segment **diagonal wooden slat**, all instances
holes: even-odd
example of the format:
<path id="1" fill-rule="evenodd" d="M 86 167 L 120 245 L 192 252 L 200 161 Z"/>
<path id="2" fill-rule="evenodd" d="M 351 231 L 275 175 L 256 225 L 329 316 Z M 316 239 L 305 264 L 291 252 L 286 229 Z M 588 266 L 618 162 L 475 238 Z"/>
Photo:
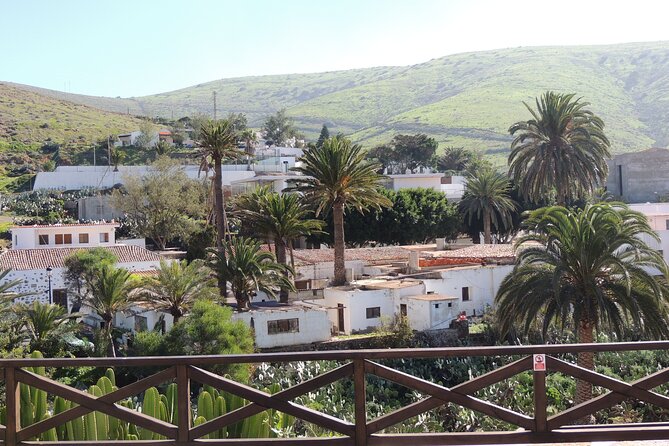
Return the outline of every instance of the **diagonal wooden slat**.
<path id="1" fill-rule="evenodd" d="M 462 394 L 472 394 L 484 388 L 520 373 L 530 369 L 532 366 L 532 357 L 525 357 L 525 358 L 515 361 L 502 367 L 455 386 L 450 389 L 451 391 Z M 411 418 L 425 412 L 436 408 L 445 404 L 444 400 L 434 397 L 430 397 L 421 400 L 372 420 L 367 425 L 369 434 L 375 433 Z"/>
<path id="2" fill-rule="evenodd" d="M 137 381 L 115 391 L 98 398 L 97 401 L 109 403 L 115 403 L 121 400 L 138 394 L 150 387 L 159 385 L 171 379 L 175 378 L 175 368 L 171 367 L 155 374 Z M 17 433 L 17 440 L 23 441 L 36 436 L 53 428 L 93 411 L 93 409 L 80 405 L 41 421 L 33 424 L 22 429 Z"/>
<path id="3" fill-rule="evenodd" d="M 222 377 L 215 374 L 199 368 L 191 366 L 189 369 L 190 378 L 195 380 L 201 383 L 233 393 L 268 409 L 274 409 L 296 417 L 330 430 L 349 436 L 354 435 L 354 425 L 341 420 L 337 418 L 305 407 L 294 403 L 277 399 L 266 393 L 253 388 Z"/>
<path id="4" fill-rule="evenodd" d="M 549 431 L 571 423 L 588 415 L 596 413 L 597 411 L 611 407 L 630 397 L 628 395 L 614 391 L 611 391 L 552 416 L 548 418 L 548 422 L 547 427 Z M 658 386 L 669 382 L 669 368 L 667 368 L 628 384 L 630 387 L 648 391 Z M 557 369 L 561 364 L 556 365 L 556 361 L 564 362 L 552 357 L 547 356 L 547 368 Z M 570 374 L 568 371 L 564 373 Z"/>
<path id="5" fill-rule="evenodd" d="M 453 391 L 447 388 L 413 376 L 381 365 L 376 363 L 370 362 L 370 372 L 380 377 L 431 395 L 440 399 L 445 402 L 452 402 L 457 404 L 523 428 L 531 430 L 534 426 L 534 419 L 525 415 L 468 395 L 464 395 Z"/>
<path id="6" fill-rule="evenodd" d="M 169 438 L 174 438 L 177 433 L 177 427 L 171 424 L 121 406 L 98 399 L 85 392 L 71 388 L 49 378 L 42 376 L 20 369 L 16 369 L 16 377 L 18 381 L 45 391 L 54 395 L 59 396 L 85 407 L 115 417 L 119 419 L 136 425 Z"/>
<path id="7" fill-rule="evenodd" d="M 344 365 L 285 390 L 273 394 L 271 397 L 285 401 L 289 401 L 308 392 L 315 390 L 337 381 L 343 378 L 351 376 L 353 372 L 353 364 L 349 363 Z M 252 403 L 218 417 L 191 429 L 189 437 L 191 441 L 246 418 L 266 410 L 266 408 L 254 403 Z"/>

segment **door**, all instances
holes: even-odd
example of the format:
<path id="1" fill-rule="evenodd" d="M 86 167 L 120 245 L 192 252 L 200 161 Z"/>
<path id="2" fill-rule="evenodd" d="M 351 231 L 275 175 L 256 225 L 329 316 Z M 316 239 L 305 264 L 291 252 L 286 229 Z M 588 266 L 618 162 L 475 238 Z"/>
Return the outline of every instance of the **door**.
<path id="1" fill-rule="evenodd" d="M 338 330 L 341 334 L 345 332 L 344 319 L 344 306 L 343 304 L 339 304 L 337 305 L 338 317 Z"/>
<path id="2" fill-rule="evenodd" d="M 407 315 L 407 305 L 405 304 L 400 304 L 400 314 L 402 317 L 406 317 Z"/>

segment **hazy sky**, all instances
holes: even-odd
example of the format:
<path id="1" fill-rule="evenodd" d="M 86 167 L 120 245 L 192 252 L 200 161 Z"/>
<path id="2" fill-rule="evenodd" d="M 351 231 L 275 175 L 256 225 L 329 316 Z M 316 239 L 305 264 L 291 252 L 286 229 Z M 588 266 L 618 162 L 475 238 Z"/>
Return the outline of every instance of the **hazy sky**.
<path id="1" fill-rule="evenodd" d="M 0 79 L 76 93 L 112 96 L 136 96 L 168 91 L 222 78 L 252 75 L 325 71 L 385 65 L 408 65 L 454 53 L 520 46 L 597 44 L 669 40 L 669 2 L 659 1 L 485 0 L 456 1 L 440 0 L 193 0 L 0 0 Z"/>

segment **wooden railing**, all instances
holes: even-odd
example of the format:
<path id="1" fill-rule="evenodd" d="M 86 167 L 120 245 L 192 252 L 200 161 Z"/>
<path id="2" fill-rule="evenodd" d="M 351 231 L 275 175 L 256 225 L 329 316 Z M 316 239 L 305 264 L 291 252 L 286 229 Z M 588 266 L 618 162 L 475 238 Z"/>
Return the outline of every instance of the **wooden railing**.
<path id="1" fill-rule="evenodd" d="M 628 399 L 635 399 L 669 410 L 669 398 L 652 390 L 669 382 L 669 369 L 665 369 L 630 384 L 574 365 L 555 356 L 587 351 L 598 352 L 669 349 L 669 341 L 662 342 L 421 349 L 367 350 L 184 357 L 49 359 L 0 360 L 0 367 L 6 390 L 7 423 L 0 430 L 5 445 L 51 444 L 29 440 L 40 434 L 90 412 L 97 411 L 164 436 L 165 440 L 132 441 L 62 442 L 57 444 L 193 445 L 197 444 L 228 445 L 304 444 L 311 445 L 419 445 L 490 444 L 624 440 L 646 440 L 669 439 L 669 423 L 573 425 L 577 420 Z M 340 361 L 339 367 L 289 388 L 270 394 L 205 370 L 209 366 L 246 363 L 281 363 L 319 360 Z M 504 356 L 521 358 L 490 372 L 449 388 L 421 379 L 383 365 L 377 361 L 388 359 L 463 357 L 468 356 Z M 380 431 L 448 403 L 456 404 L 516 426 L 516 430 L 497 432 L 460 432 L 404 434 L 385 434 Z M 203 440 L 201 437 L 268 409 L 273 409 L 314 424 L 340 435 L 324 438 L 248 439 Z M 42 367 L 155 367 L 163 370 L 105 395 L 98 397 L 34 373 L 25 368 Z M 609 390 L 585 403 L 547 417 L 546 372 L 559 372 Z M 296 398 L 345 378 L 352 378 L 355 388 L 355 420 L 349 422 L 292 402 Z M 370 375 L 394 382 L 430 396 L 374 419 L 367 419 L 365 382 Z M 477 391 L 526 371 L 533 372 L 534 414 L 530 416 L 504 407 L 502 402 L 493 403 L 473 396 Z M 191 381 L 232 393 L 246 399 L 251 403 L 196 426 L 191 425 Z M 117 402 L 167 382 L 177 382 L 177 424 L 172 424 L 122 406 Z M 20 383 L 76 403 L 73 408 L 26 426 L 20 426 Z M 544 355 L 545 370 L 534 370 L 535 353 Z"/>

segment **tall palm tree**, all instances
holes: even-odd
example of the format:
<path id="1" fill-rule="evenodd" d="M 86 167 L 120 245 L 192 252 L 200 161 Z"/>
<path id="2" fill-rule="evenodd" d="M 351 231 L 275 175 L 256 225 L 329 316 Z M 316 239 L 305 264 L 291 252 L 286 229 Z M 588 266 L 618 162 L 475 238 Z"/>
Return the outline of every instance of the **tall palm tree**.
<path id="1" fill-rule="evenodd" d="M 76 332 L 79 328 L 70 322 L 81 315 L 76 313 L 68 314 L 67 309 L 59 305 L 42 303 L 38 301 L 33 301 L 32 304 L 16 304 L 13 310 L 27 331 L 30 342 L 30 349 L 45 352 L 44 347 L 46 342 L 53 338 Z"/>
<path id="2" fill-rule="evenodd" d="M 515 138 L 512 143 L 509 158 L 510 173 L 515 183 L 519 185 L 525 196 L 535 202 L 543 201 L 555 191 L 558 204 L 564 206 L 570 201 L 582 197 L 590 192 L 605 180 L 608 170 L 605 159 L 610 157 L 610 143 L 604 133 L 604 124 L 602 120 L 585 107 L 591 105 L 574 98 L 575 94 L 561 94 L 549 91 L 536 100 L 536 111 L 524 103 L 532 116 L 531 120 L 518 122 L 511 126 L 509 131 Z"/>
<path id="3" fill-rule="evenodd" d="M 291 250 L 291 264 L 294 268 L 292 258 L 292 243 L 300 237 L 310 235 L 320 231 L 324 224 L 321 220 L 312 219 L 308 218 L 311 211 L 299 196 L 295 194 L 280 194 L 272 191 L 267 187 L 261 187 L 248 194 L 241 195 L 237 200 L 235 214 L 239 216 L 245 225 L 248 225 L 255 235 L 261 235 L 274 242 L 277 262 L 287 265 L 287 249 Z M 288 302 L 288 291 L 284 286 L 280 293 L 280 302 Z"/>
<path id="4" fill-rule="evenodd" d="M 509 182 L 505 176 L 491 169 L 483 169 L 478 171 L 470 173 L 467 178 L 466 189 L 459 206 L 464 216 L 468 217 L 470 224 L 474 217 L 483 219 L 484 233 L 484 244 L 492 244 L 491 228 L 493 224 L 498 230 L 511 224 L 511 214 L 516 208 L 516 204 L 509 196 L 510 187 Z"/>
<path id="5" fill-rule="evenodd" d="M 360 145 L 354 145 L 347 139 L 340 135 L 326 139 L 321 147 L 315 147 L 305 152 L 301 159 L 302 165 L 292 169 L 304 175 L 295 186 L 287 189 L 304 193 L 305 197 L 316 204 L 316 216 L 327 210 L 332 210 L 333 222 L 335 276 L 332 284 L 339 285 L 346 283 L 345 258 L 344 215 L 346 209 L 354 208 L 361 212 L 373 208 L 387 207 L 391 205 L 390 200 L 379 192 L 380 183 L 382 176 L 377 173 L 381 165 L 366 162 L 365 155 Z"/>
<path id="6" fill-rule="evenodd" d="M 208 170 L 210 162 L 213 162 L 215 175 L 213 179 L 214 199 L 214 218 L 217 230 L 217 245 L 223 254 L 222 246 L 227 234 L 227 218 L 225 210 L 225 203 L 222 186 L 222 164 L 224 160 L 239 158 L 244 154 L 237 147 L 237 135 L 233 123 L 228 120 L 220 120 L 218 121 L 208 121 L 203 124 L 200 130 L 198 143 L 200 147 L 201 170 Z M 219 281 L 219 288 L 223 298 L 227 293 L 227 284 Z"/>
<path id="7" fill-rule="evenodd" d="M 104 265 L 94 272 L 91 279 L 87 281 L 86 287 L 87 291 L 83 298 L 83 303 L 92 309 L 103 320 L 105 333 L 109 342 L 108 349 L 110 356 L 115 357 L 116 353 L 112 332 L 114 317 L 116 313 L 126 311 L 134 304 L 139 283 L 133 279 L 127 270 L 109 265 Z"/>
<path id="8" fill-rule="evenodd" d="M 255 152 L 255 144 L 257 141 L 257 136 L 255 131 L 251 129 L 247 128 L 241 133 L 240 138 L 244 141 L 245 145 L 245 152 L 249 157 L 254 156 Z"/>
<path id="9" fill-rule="evenodd" d="M 257 291 L 261 291 L 272 297 L 276 297 L 276 290 L 283 287 L 294 291 L 294 287 L 286 272 L 292 273 L 291 268 L 275 261 L 273 253 L 261 250 L 259 241 L 243 237 L 236 237 L 229 240 L 224 241 L 224 256 L 220 250 L 209 249 L 209 264 L 221 281 L 229 282 L 240 310 L 245 310 L 249 308 L 252 294 Z"/>
<path id="10" fill-rule="evenodd" d="M 528 232 L 517 241 L 517 256 L 515 268 L 503 281 L 496 297 L 497 311 L 503 333 L 519 322 L 526 333 L 535 322 L 541 323 L 544 335 L 551 323 L 565 324 L 572 320 L 578 342 L 593 343 L 595 330 L 607 329 L 620 334 L 625 325 L 631 323 L 639 330 L 653 336 L 668 336 L 667 313 L 669 297 L 669 289 L 664 281 L 656 279 L 653 274 L 661 273 L 666 279 L 668 271 L 663 256 L 640 239 L 642 235 L 658 240 L 643 214 L 632 211 L 620 203 L 599 203 L 586 206 L 583 210 L 573 210 L 558 206 L 539 209 L 530 213 L 524 224 Z M 577 381 L 576 404 L 590 399 L 592 392 L 590 383 Z M 594 361 L 592 352 L 579 353 L 578 365 L 592 370 Z"/>
<path id="11" fill-rule="evenodd" d="M 150 303 L 155 310 L 166 312 L 172 315 L 175 325 L 184 314 L 190 311 L 195 301 L 200 298 L 214 298 L 217 293 L 211 278 L 210 272 L 201 261 L 195 260 L 189 264 L 186 260 L 169 262 L 161 261 L 157 276 L 150 278 L 144 282 L 138 294 L 139 298 Z"/>

